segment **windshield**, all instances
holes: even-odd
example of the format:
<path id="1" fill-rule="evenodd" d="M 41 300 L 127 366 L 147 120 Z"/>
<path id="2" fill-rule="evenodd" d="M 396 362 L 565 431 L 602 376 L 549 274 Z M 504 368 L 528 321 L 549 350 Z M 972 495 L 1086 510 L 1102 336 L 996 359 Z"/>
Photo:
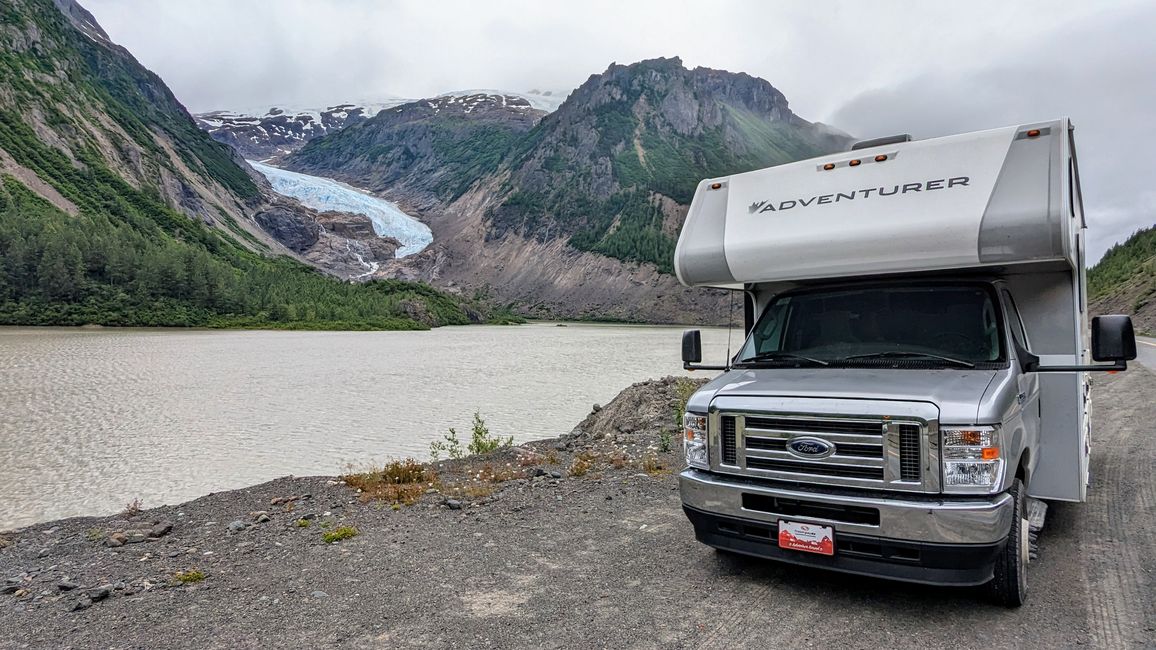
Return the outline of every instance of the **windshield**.
<path id="1" fill-rule="evenodd" d="M 866 363 L 873 359 L 903 359 L 923 363 L 970 365 L 1004 361 L 998 313 L 991 287 L 976 285 L 930 285 L 926 286 L 882 286 L 804 291 L 779 295 L 765 309 L 739 354 L 739 362 L 761 362 L 797 365 L 805 363 L 821 365 Z"/>

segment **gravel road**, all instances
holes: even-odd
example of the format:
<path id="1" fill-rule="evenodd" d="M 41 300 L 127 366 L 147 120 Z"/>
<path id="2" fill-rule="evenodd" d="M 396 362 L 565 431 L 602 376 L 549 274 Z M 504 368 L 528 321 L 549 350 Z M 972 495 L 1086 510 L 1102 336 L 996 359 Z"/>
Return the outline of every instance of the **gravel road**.
<path id="1" fill-rule="evenodd" d="M 697 543 L 680 507 L 675 476 L 660 467 L 677 462 L 677 454 L 647 452 L 661 443 L 678 387 L 664 381 L 635 387 L 583 423 L 580 435 L 529 445 L 540 455 L 529 457 L 512 450 L 492 461 L 500 468 L 507 461 L 519 477 L 501 483 L 495 493 L 448 505 L 442 493 L 396 510 L 379 502 L 361 503 L 350 487 L 328 478 L 289 478 L 137 514 L 127 520 L 86 518 L 44 524 L 6 535 L 8 546 L 0 551 L 0 588 L 9 577 L 20 591 L 0 596 L 0 648 L 269 648 L 273 647 L 616 648 L 620 647 L 947 648 L 1136 648 L 1156 646 L 1156 488 L 1152 474 L 1156 461 L 1156 375 L 1138 365 L 1126 373 L 1096 378 L 1092 492 L 1088 503 L 1054 505 L 1041 537 L 1042 555 L 1030 568 L 1030 601 L 1017 611 L 986 605 L 974 591 L 913 586 L 725 556 Z M 173 530 L 153 541 L 108 548 L 103 540 L 108 530 L 172 520 Z M 340 525 L 357 527 L 357 537 L 327 545 L 320 535 Z M 89 590 L 108 584 L 109 595 L 78 611 L 71 611 Z M 206 573 L 204 581 L 178 586 L 174 573 L 195 567 Z M 594 459 L 590 473 L 573 476 L 574 458 L 584 452 Z M 631 458 L 619 469 L 610 460 L 623 449 Z M 306 494 L 310 497 L 271 506 L 272 499 Z M 443 478 L 478 469 L 443 467 Z M 295 523 L 312 514 L 308 528 Z M 613 422 L 631 422 L 623 432 Z"/>

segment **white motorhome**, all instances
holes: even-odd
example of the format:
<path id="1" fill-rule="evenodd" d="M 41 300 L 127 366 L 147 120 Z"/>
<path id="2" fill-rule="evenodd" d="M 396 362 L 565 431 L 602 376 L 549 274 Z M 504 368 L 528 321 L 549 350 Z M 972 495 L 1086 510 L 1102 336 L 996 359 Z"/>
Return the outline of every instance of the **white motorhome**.
<path id="1" fill-rule="evenodd" d="M 1089 474 L 1089 370 L 1123 370 L 1136 353 L 1131 321 L 1125 316 L 1088 317 L 1086 305 L 1084 222 L 1071 124 L 1063 119 L 920 141 L 901 136 L 856 144 L 852 151 L 700 182 L 679 240 L 673 265 L 682 284 L 742 291 L 746 342 L 723 366 L 702 366 L 699 332 L 683 334 L 684 366 L 725 371 L 689 399 L 684 425 L 687 468 L 680 475 L 681 500 L 700 541 L 722 550 L 859 574 L 942 585 L 987 585 L 997 602 L 1018 606 L 1026 595 L 1031 528 L 1042 526 L 1044 500 L 1085 501 Z"/>

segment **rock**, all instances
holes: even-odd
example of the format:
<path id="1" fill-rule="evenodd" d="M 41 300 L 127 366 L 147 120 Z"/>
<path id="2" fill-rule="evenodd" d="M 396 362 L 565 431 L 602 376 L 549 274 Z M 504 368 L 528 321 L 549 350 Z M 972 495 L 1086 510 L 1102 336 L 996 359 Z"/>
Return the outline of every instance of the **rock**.
<path id="1" fill-rule="evenodd" d="M 546 472 L 543 468 L 539 467 L 535 467 L 531 475 L 535 477 L 545 476 Z"/>
<path id="2" fill-rule="evenodd" d="M 13 584 L 9 583 L 2 586 L 0 586 L 0 593 L 5 595 L 12 594 L 16 593 L 20 588 L 17 584 Z"/>
<path id="3" fill-rule="evenodd" d="M 281 497 L 276 497 L 270 500 L 270 505 L 273 506 L 280 505 L 285 503 L 285 498 Z"/>
<path id="4" fill-rule="evenodd" d="M 51 550 L 50 548 L 42 548 L 37 554 L 37 558 L 42 558 L 46 557 L 50 554 Z"/>
<path id="5" fill-rule="evenodd" d="M 296 252 L 300 253 L 317 243 L 322 227 L 312 219 L 308 213 L 288 207 L 279 205 L 273 205 L 254 213 L 253 218 L 263 229 L 288 248 Z"/>
<path id="6" fill-rule="evenodd" d="M 67 611 L 78 611 L 86 609 L 92 606 L 93 600 L 87 596 L 82 596 L 81 598 L 71 604 L 67 609 Z"/>
<path id="7" fill-rule="evenodd" d="M 105 584 L 88 590 L 85 594 L 91 601 L 96 602 L 106 599 L 111 593 L 112 589 L 112 585 Z"/>
<path id="8" fill-rule="evenodd" d="M 127 537 L 123 533 L 115 532 L 110 534 L 106 540 L 106 546 L 111 547 L 119 547 L 124 545 L 127 541 Z"/>
<path id="9" fill-rule="evenodd" d="M 257 516 L 256 521 L 258 523 L 265 523 L 271 520 L 270 516 L 266 513 L 262 512 Z"/>
<path id="10" fill-rule="evenodd" d="M 310 594 L 313 598 L 320 599 L 328 598 L 330 596 L 326 592 L 318 590 L 314 590 Z"/>
<path id="11" fill-rule="evenodd" d="M 600 404 L 596 403 L 594 403 L 592 408 L 592 412 L 597 413 L 602 410 L 602 406 Z"/>
<path id="12" fill-rule="evenodd" d="M 132 531 L 126 531 L 126 543 L 132 544 L 145 542 L 149 540 L 149 535 L 148 531 L 142 530 L 134 530 Z"/>
<path id="13" fill-rule="evenodd" d="M 317 513 L 305 513 L 300 515 L 299 519 L 304 520 L 312 520 L 317 517 Z"/>
<path id="14" fill-rule="evenodd" d="M 239 520 L 234 520 L 227 525 L 228 530 L 231 532 L 240 532 L 245 530 L 248 528 L 248 524 L 243 521 Z"/>
<path id="15" fill-rule="evenodd" d="M 562 475 L 560 471 L 555 470 L 550 472 L 550 476 L 555 479 L 561 479 Z"/>
<path id="16" fill-rule="evenodd" d="M 74 582 L 66 580 L 58 582 L 57 589 L 62 592 L 71 591 L 77 589 L 80 585 Z"/>
<path id="17" fill-rule="evenodd" d="M 554 448 L 559 451 L 565 451 L 567 448 L 567 444 L 563 442 L 559 442 L 555 443 Z"/>
<path id="18" fill-rule="evenodd" d="M 448 508 L 452 510 L 460 510 L 462 507 L 462 502 L 458 500 L 452 499 L 447 499 L 444 504 Z"/>
<path id="19" fill-rule="evenodd" d="M 149 532 L 149 536 L 155 538 L 160 538 L 169 533 L 173 527 L 173 523 L 168 521 L 161 521 L 154 525 Z"/>

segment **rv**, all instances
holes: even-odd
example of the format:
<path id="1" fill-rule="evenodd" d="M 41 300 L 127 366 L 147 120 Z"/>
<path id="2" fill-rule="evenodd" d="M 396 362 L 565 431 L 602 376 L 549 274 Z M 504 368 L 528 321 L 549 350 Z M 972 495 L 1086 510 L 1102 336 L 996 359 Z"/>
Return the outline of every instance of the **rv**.
<path id="1" fill-rule="evenodd" d="M 859 143 L 848 152 L 700 182 L 676 247 L 674 267 L 683 285 L 741 291 L 746 337 L 738 352 L 717 366 L 702 365 L 700 333 L 684 332 L 682 350 L 685 368 L 724 371 L 689 398 L 683 427 L 686 468 L 680 475 L 681 502 L 699 540 L 722 551 L 864 575 L 938 585 L 984 585 L 996 602 L 1015 607 L 1024 601 L 1035 533 L 1043 524 L 1047 500 L 1083 502 L 1088 494 L 1090 433 L 1089 372 L 1124 370 L 1137 351 L 1129 317 L 1087 315 L 1083 214 L 1072 125 L 1063 119 L 926 140 L 900 136 Z"/>

